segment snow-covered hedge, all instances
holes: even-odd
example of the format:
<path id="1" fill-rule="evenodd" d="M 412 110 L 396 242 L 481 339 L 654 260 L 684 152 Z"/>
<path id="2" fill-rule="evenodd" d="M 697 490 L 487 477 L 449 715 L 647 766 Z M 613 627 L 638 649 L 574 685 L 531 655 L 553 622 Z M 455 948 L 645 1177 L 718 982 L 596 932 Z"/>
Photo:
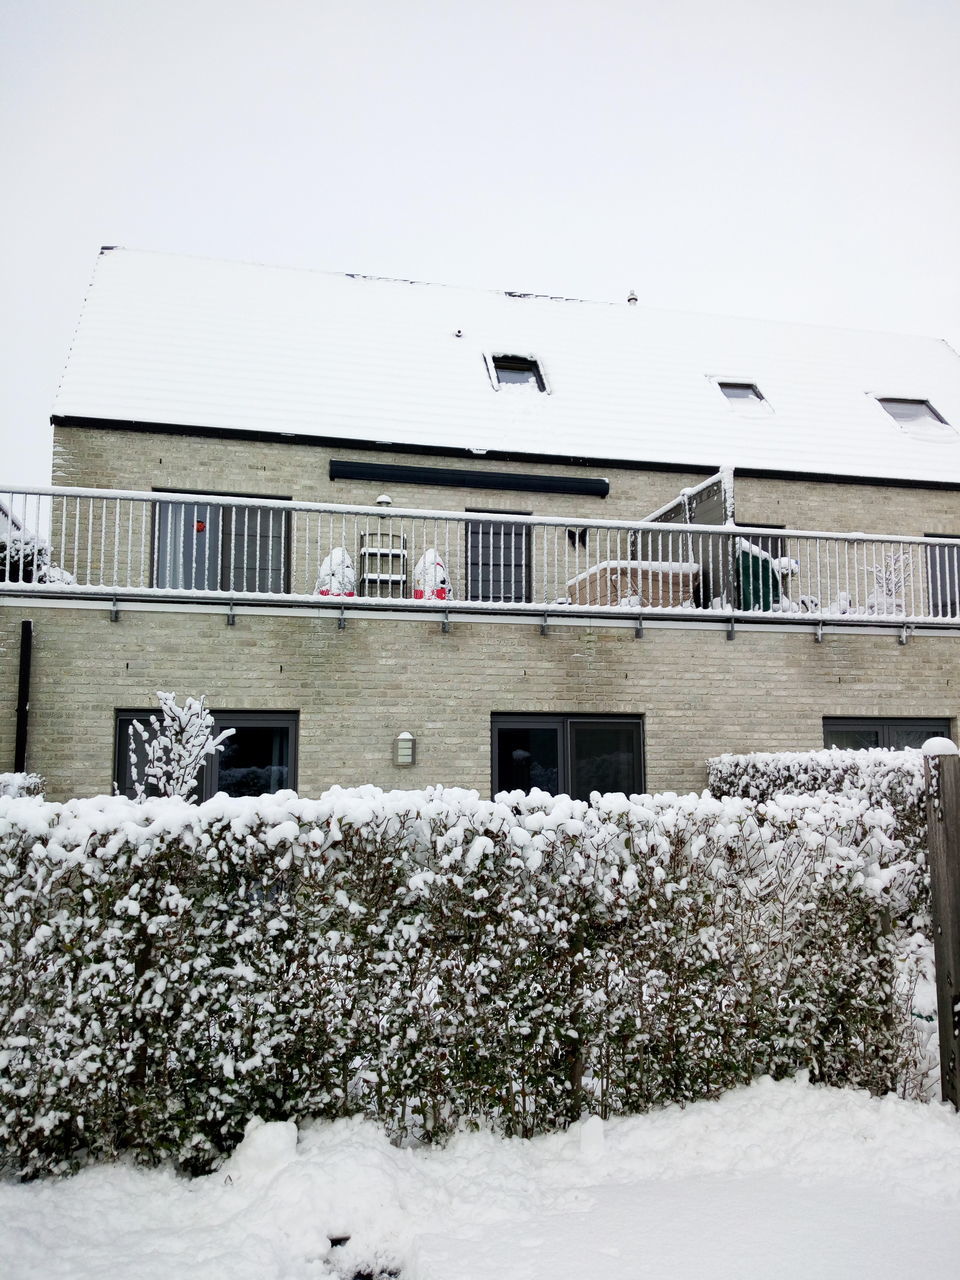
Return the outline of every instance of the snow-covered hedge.
<path id="1" fill-rule="evenodd" d="M 815 1079 L 888 1089 L 906 1067 L 908 1030 L 894 994 L 896 968 L 887 924 L 914 892 L 917 866 L 892 839 L 890 815 L 847 796 L 830 803 L 802 796 L 768 803 L 704 796 L 594 797 L 592 805 L 535 792 L 483 800 L 462 790 L 391 792 L 334 789 L 313 802 L 287 792 L 254 800 L 95 798 L 54 805 L 37 798 L 0 799 L 0 1143 L 12 1165 L 30 1175 L 129 1150 L 145 1162 L 171 1155 L 189 1169 L 207 1169 L 239 1140 L 247 1120 L 367 1113 L 395 1132 L 439 1139 L 462 1124 L 491 1124 L 504 1133 L 529 1134 L 561 1126 L 586 1111 L 604 1115 L 711 1095 L 758 1074 L 810 1069 Z"/>
<path id="2" fill-rule="evenodd" d="M 833 798 L 843 795 L 888 812 L 893 820 L 891 834 L 917 862 L 923 873 L 917 880 L 917 896 L 909 909 L 928 927 L 929 885 L 926 869 L 927 824 L 923 753 L 918 749 L 892 750 L 885 749 L 849 750 L 836 748 L 805 752 L 727 754 L 708 760 L 708 787 L 714 795 L 747 797 L 764 803 L 782 794 L 807 794 Z"/>
<path id="3" fill-rule="evenodd" d="M 739 755 L 725 754 L 708 761 L 708 786 L 716 795 L 736 795 L 765 801 L 780 793 L 802 793 L 855 791 L 864 795 L 873 805 L 922 813 L 925 801 L 924 756 L 919 749 L 893 750 L 884 749 L 850 750 L 834 748 L 805 752 L 759 753 Z"/>
<path id="4" fill-rule="evenodd" d="M 0 798 L 11 798 L 17 796 L 38 796 L 42 795 L 44 787 L 43 779 L 37 774 L 24 772 L 8 773 L 0 773 Z"/>

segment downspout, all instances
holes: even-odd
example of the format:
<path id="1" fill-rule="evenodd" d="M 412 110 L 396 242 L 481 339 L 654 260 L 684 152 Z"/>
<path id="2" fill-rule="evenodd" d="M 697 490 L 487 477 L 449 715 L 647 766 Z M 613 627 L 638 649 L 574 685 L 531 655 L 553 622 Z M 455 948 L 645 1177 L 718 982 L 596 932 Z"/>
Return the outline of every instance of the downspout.
<path id="1" fill-rule="evenodd" d="M 16 709 L 16 729 L 14 755 L 14 772 L 25 772 L 27 746 L 33 627 L 32 621 L 24 619 L 21 623 L 20 640 L 18 686 Z"/>

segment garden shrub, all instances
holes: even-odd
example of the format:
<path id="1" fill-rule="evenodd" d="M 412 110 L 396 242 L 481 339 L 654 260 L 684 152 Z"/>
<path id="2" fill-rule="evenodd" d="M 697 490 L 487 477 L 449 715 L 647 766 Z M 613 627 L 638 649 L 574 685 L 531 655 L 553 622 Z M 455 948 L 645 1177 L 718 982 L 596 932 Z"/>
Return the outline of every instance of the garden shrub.
<path id="1" fill-rule="evenodd" d="M 807 794 L 831 800 L 839 796 L 885 811 L 891 816 L 891 836 L 898 849 L 901 845 L 915 862 L 922 873 L 916 878 L 916 894 L 906 911 L 915 926 L 930 934 L 929 878 L 926 867 L 927 830 L 924 755 L 919 749 L 890 750 L 880 748 L 853 750 L 835 748 L 805 752 L 725 754 L 708 761 L 708 786 L 713 794 L 746 797 L 763 803 L 783 794 Z"/>
<path id="2" fill-rule="evenodd" d="M 144 1163 L 171 1157 L 189 1171 L 208 1170 L 239 1141 L 249 1117 L 305 1119 L 362 1113 L 380 1119 L 392 1134 L 437 1141 L 465 1124 L 526 1136 L 560 1127 L 588 1112 L 604 1116 L 708 1096 L 765 1072 L 778 1076 L 805 1068 L 816 1080 L 890 1090 L 909 1068 L 889 921 L 914 894 L 918 870 L 886 813 L 847 796 L 768 799 L 594 796 L 591 803 L 519 791 L 487 801 L 460 789 L 386 793 L 367 787 L 306 800 L 290 792 L 244 800 L 100 797 L 55 805 L 33 797 L 0 799 L 0 1146 L 10 1167 L 30 1176 L 128 1152 Z"/>
<path id="3" fill-rule="evenodd" d="M 0 772 L 0 798 L 22 796 L 39 796 L 43 794 L 44 786 L 44 780 L 37 774 L 24 772 L 6 773 Z"/>

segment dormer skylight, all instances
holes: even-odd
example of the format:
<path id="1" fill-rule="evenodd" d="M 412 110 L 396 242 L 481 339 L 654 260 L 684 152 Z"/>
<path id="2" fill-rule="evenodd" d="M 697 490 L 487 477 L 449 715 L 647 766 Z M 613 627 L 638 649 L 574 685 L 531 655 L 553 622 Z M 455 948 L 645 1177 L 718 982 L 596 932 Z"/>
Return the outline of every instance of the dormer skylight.
<path id="1" fill-rule="evenodd" d="M 718 386 L 728 400 L 739 405 L 751 407 L 765 403 L 764 398 L 755 384 L 743 382 L 735 382 L 719 381 Z"/>
<path id="2" fill-rule="evenodd" d="M 509 355 L 496 355 L 491 359 L 498 387 L 520 387 L 541 392 L 545 391 L 545 383 L 538 362 L 532 358 Z"/>

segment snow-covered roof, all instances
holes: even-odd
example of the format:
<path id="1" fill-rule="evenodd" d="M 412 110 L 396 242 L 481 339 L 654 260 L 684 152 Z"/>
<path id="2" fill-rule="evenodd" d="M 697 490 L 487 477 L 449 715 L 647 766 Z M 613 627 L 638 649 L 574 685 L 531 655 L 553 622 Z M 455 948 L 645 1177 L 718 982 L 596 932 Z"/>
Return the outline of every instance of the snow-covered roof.
<path id="1" fill-rule="evenodd" d="M 715 467 L 751 468 L 960 483 L 960 356 L 937 339 L 655 310 L 638 305 L 585 302 L 111 249 L 101 253 L 56 398 L 54 415 L 299 435 L 375 443 Z M 536 359 L 547 387 L 497 386 L 491 360 L 502 354 Z M 879 398 L 929 401 L 949 426 L 901 425 L 879 404 Z M 765 400 L 728 400 L 719 381 L 756 385 Z"/>

